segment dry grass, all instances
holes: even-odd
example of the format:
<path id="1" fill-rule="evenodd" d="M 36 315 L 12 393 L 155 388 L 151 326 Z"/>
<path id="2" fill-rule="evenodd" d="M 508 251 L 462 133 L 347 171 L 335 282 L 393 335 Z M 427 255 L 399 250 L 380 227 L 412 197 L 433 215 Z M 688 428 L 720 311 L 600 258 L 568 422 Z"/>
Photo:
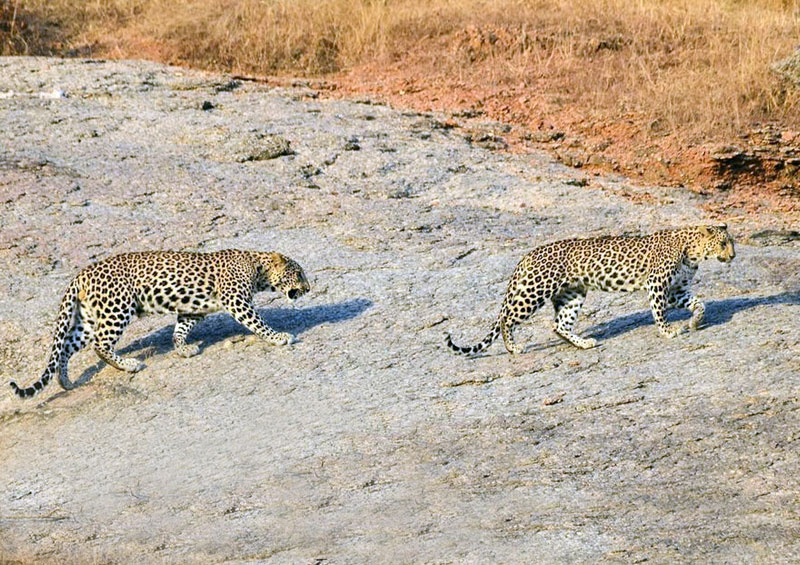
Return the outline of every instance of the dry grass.
<path id="1" fill-rule="evenodd" d="M 568 112 L 573 124 L 627 122 L 634 135 L 650 140 L 673 135 L 681 145 L 738 134 L 760 122 L 776 122 L 788 128 L 800 129 L 800 94 L 770 71 L 770 64 L 789 55 L 800 40 L 800 0 L 179 0 L 0 0 L 1 50 L 7 53 L 67 53 L 111 57 L 149 58 L 206 68 L 261 75 L 287 74 L 317 76 L 364 67 L 377 74 L 387 68 L 440 81 L 452 89 L 469 91 L 492 85 L 486 96 L 522 101 L 527 107 L 516 119 L 534 122 L 536 117 Z M 9 28 L 12 10 L 15 14 L 14 29 Z"/>
<path id="2" fill-rule="evenodd" d="M 745 2 L 718 0 L 501 0 L 497 1 L 465 0 L 227 0 L 5 0 L 5 21 L 16 7 L 17 26 L 2 44 L 5 51 L 68 51 L 126 57 L 149 56 L 209 68 L 264 74 L 281 72 L 313 75 L 337 71 L 369 61 L 401 59 L 403 54 L 428 42 L 433 49 L 452 44 L 440 63 L 442 72 L 461 74 L 471 66 L 490 66 L 496 82 L 550 88 L 552 95 L 593 109 L 645 113 L 656 129 L 685 127 L 687 121 L 702 130 L 723 128 L 734 129 L 754 120 L 795 118 L 798 99 L 768 70 L 771 63 L 790 52 L 800 40 L 800 3 L 796 0 L 752 0 Z"/>

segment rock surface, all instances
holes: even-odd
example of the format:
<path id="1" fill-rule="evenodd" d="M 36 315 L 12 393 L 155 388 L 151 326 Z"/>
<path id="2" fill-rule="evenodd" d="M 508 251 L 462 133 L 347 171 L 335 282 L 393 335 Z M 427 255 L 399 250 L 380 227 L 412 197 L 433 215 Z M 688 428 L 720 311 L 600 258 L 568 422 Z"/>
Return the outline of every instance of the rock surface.
<path id="1" fill-rule="evenodd" d="M 704 221 L 701 197 L 673 189 L 634 186 L 622 178 L 587 177 L 540 154 L 513 155 L 473 141 L 435 116 L 404 113 L 384 106 L 322 99 L 307 88 L 286 89 L 141 62 L 0 58 L 0 203 L 0 378 L 30 383 L 43 369 L 61 292 L 80 267 L 110 254 L 141 249 L 213 250 L 228 247 L 279 250 L 300 261 L 310 276 L 313 290 L 295 310 L 268 294 L 258 298 L 263 315 L 276 330 L 296 333 L 299 343 L 278 349 L 252 339 L 226 315 L 213 316 L 192 332 L 202 354 L 185 360 L 170 350 L 171 318 L 155 316 L 135 321 L 120 346 L 148 366 L 133 376 L 105 366 L 89 351 L 75 357 L 70 376 L 86 384 L 66 394 L 53 383 L 34 401 L 20 401 L 8 387 L 0 398 L 0 560 L 25 563 L 164 562 L 384 563 L 665 562 L 787 563 L 800 561 L 798 389 L 800 370 L 800 245 L 792 238 L 758 238 L 758 247 L 740 244 L 733 264 L 703 263 L 695 289 L 706 301 L 708 325 L 675 341 L 659 338 L 642 295 L 590 293 L 578 331 L 598 338 L 601 347 L 584 352 L 554 339 L 550 311 L 540 312 L 517 335 L 529 352 L 512 358 L 497 343 L 480 359 L 457 358 L 442 347 L 445 330 L 463 344 L 483 337 L 497 313 L 507 279 L 520 257 L 537 244 L 570 236 L 643 231 Z M 764 215 L 727 218 L 739 243 L 779 223 Z M 285 150 L 265 161 L 242 158 L 263 139 L 286 140 Z"/>
<path id="2" fill-rule="evenodd" d="M 780 76 L 796 85 L 800 85 L 800 48 L 796 48 L 794 52 L 789 57 L 779 60 L 772 65 L 772 70 Z"/>

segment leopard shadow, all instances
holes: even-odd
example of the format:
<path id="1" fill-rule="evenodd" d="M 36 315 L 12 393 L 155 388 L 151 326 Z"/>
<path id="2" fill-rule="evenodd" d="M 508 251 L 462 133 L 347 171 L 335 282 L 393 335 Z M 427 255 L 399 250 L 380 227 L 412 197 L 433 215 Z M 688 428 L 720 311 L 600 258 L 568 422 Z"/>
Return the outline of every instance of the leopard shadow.
<path id="1" fill-rule="evenodd" d="M 357 317 L 373 305 L 372 301 L 363 298 L 359 298 L 339 303 L 318 305 L 305 308 L 259 308 L 259 313 L 267 324 L 277 332 L 288 332 L 297 337 L 316 326 L 327 323 L 340 323 Z M 237 322 L 227 313 L 222 312 L 209 316 L 197 325 L 187 338 L 187 342 L 200 345 L 201 351 L 210 346 L 238 335 L 248 335 L 252 333 Z M 174 328 L 174 323 L 135 341 L 118 351 L 121 354 L 131 354 L 146 348 L 155 354 L 164 354 L 173 350 L 172 335 Z"/>
<path id="2" fill-rule="evenodd" d="M 772 306 L 784 304 L 800 304 L 800 290 L 794 290 L 768 296 L 731 298 L 704 302 L 706 309 L 704 322 L 700 330 L 729 322 L 736 313 L 758 306 Z M 597 324 L 587 329 L 585 335 L 604 340 L 626 333 L 640 327 L 654 324 L 651 312 L 647 310 L 618 317 L 608 322 Z M 690 319 L 690 313 L 686 310 L 669 310 L 667 317 L 669 322 L 681 321 Z"/>
<path id="3" fill-rule="evenodd" d="M 343 322 L 357 317 L 372 306 L 372 302 L 364 297 L 338 303 L 318 305 L 305 308 L 260 308 L 259 313 L 268 325 L 278 332 L 288 332 L 296 337 L 321 324 Z M 240 325 L 227 313 L 222 312 L 209 316 L 199 324 L 190 334 L 186 341 L 200 345 L 201 351 L 212 345 L 238 335 L 249 335 L 250 331 Z M 172 336 L 174 329 L 174 323 L 133 341 L 117 351 L 121 356 L 128 356 L 146 350 L 149 357 L 167 354 L 173 351 Z M 91 380 L 106 365 L 101 360 L 83 371 L 82 375 L 73 382 L 74 386 L 80 386 Z M 92 352 L 89 347 L 83 351 Z"/>
<path id="4" fill-rule="evenodd" d="M 800 304 L 800 289 L 763 297 L 741 298 L 733 298 L 704 302 L 706 309 L 704 322 L 699 331 L 718 325 L 729 322 L 736 313 L 753 307 L 765 305 Z M 628 332 L 640 327 L 654 324 L 650 310 L 643 310 L 634 313 L 618 317 L 612 320 L 592 326 L 584 330 L 577 328 L 580 335 L 598 339 L 598 345 L 602 345 L 603 341 Z M 541 343 L 526 345 L 524 353 L 543 351 L 555 346 L 566 343 L 560 339 L 551 339 Z M 689 310 L 669 310 L 666 318 L 670 322 L 684 321 L 690 318 Z M 491 353 L 487 352 L 471 357 L 475 359 L 495 355 L 507 355 L 504 349 L 501 353 Z"/>

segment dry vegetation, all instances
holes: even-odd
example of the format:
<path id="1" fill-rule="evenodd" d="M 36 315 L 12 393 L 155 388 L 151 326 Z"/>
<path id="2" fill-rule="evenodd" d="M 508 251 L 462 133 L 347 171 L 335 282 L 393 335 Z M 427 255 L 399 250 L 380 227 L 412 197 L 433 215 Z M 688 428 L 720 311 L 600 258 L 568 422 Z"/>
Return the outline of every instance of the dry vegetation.
<path id="1" fill-rule="evenodd" d="M 800 40 L 800 0 L 436 0 L 5 0 L 0 11 L 0 49 L 7 53 L 48 53 L 147 58 L 253 75 L 299 75 L 321 77 L 345 93 L 370 92 L 420 109 L 480 109 L 485 116 L 525 126 L 529 130 L 564 130 L 570 143 L 559 142 L 558 153 L 568 162 L 638 172 L 650 180 L 683 183 L 696 188 L 714 184 L 726 188 L 771 182 L 769 194 L 780 204 L 796 210 L 799 192 L 793 163 L 756 155 L 756 162 L 746 157 L 736 174 L 710 157 L 714 144 L 734 144 L 744 151 L 772 143 L 775 153 L 794 158 L 800 130 L 800 93 L 769 69 L 774 62 L 790 55 Z"/>

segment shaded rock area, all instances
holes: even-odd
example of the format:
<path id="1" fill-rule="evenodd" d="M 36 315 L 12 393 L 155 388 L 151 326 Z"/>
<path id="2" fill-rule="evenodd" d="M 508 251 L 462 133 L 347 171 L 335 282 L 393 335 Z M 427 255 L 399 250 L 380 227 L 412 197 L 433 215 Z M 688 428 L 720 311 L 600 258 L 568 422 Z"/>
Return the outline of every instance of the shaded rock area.
<path id="1" fill-rule="evenodd" d="M 508 277 L 521 256 L 538 244 L 567 237 L 645 231 L 705 221 L 702 196 L 672 188 L 640 187 L 620 177 L 587 176 L 540 154 L 509 155 L 492 123 L 478 137 L 449 126 L 445 118 L 355 102 L 322 100 L 309 87 L 279 88 L 142 62 L 0 58 L 0 204 L 0 378 L 28 384 L 43 370 L 61 293 L 79 268 L 113 253 L 144 249 L 211 250 L 232 247 L 281 251 L 302 263 L 313 288 L 294 310 L 275 295 L 258 295 L 262 315 L 277 330 L 295 333 L 298 343 L 277 349 L 252 338 L 227 315 L 212 315 L 190 334 L 202 354 L 184 360 L 171 351 L 172 318 L 152 315 L 133 322 L 120 343 L 123 352 L 143 360 L 148 368 L 134 375 L 118 372 L 84 351 L 71 364 L 71 377 L 86 384 L 66 394 L 53 382 L 36 400 L 20 401 L 7 387 L 0 397 L 0 560 L 27 563 L 139 562 L 396 563 L 670 562 L 787 563 L 800 561 L 798 391 L 800 368 L 800 243 L 769 214 L 725 218 L 739 246 L 733 264 L 703 263 L 695 288 L 707 305 L 707 327 L 672 341 L 658 337 L 642 294 L 589 294 L 578 332 L 599 339 L 600 347 L 585 352 L 557 340 L 551 330 L 552 309 L 538 313 L 517 335 L 529 350 L 513 358 L 497 343 L 480 359 L 457 358 L 442 347 L 445 330 L 462 344 L 482 338 L 496 317 Z M 686 324 L 687 313 L 676 311 L 670 321 Z"/>

